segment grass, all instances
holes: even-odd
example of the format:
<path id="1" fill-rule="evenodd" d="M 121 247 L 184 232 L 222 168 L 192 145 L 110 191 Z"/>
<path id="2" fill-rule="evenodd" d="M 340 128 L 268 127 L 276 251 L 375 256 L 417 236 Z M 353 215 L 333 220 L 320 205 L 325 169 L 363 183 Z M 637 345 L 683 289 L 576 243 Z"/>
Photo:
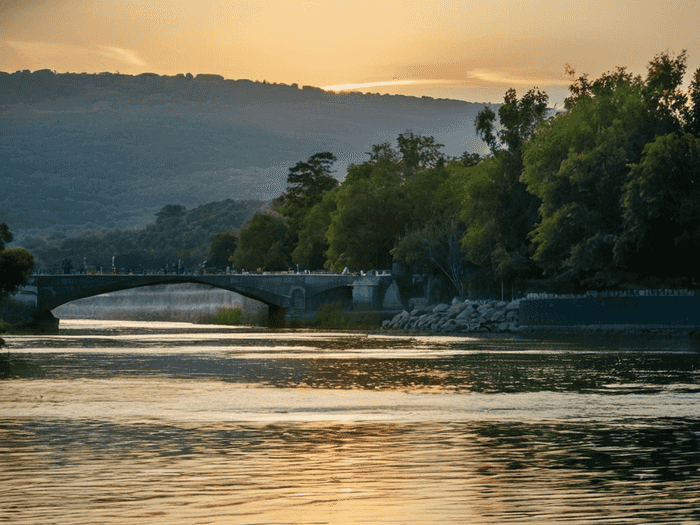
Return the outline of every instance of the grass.
<path id="1" fill-rule="evenodd" d="M 301 322 L 302 326 L 318 328 L 354 328 L 373 329 L 379 327 L 382 321 L 382 314 L 378 312 L 370 310 L 365 307 L 348 307 L 337 301 L 333 301 L 323 305 L 311 319 Z"/>
<path id="2" fill-rule="evenodd" d="M 196 321 L 199 324 L 215 324 L 233 326 L 243 325 L 248 326 L 267 326 L 268 322 L 268 313 L 267 308 L 254 308 L 250 309 L 232 308 L 222 308 L 215 314 L 208 314 L 200 315 Z"/>

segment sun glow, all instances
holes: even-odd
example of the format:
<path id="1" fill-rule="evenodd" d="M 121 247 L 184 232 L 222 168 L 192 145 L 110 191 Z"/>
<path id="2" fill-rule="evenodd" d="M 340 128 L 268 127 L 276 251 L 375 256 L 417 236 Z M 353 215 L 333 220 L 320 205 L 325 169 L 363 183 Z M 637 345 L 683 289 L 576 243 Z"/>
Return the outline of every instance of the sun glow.
<path id="1" fill-rule="evenodd" d="M 393 80 L 391 81 L 371 82 L 367 83 L 347 84 L 343 84 L 324 86 L 321 89 L 328 91 L 340 91 L 358 89 L 362 89 L 383 86 L 394 86 L 412 84 L 416 84 L 420 82 L 419 80 Z"/>

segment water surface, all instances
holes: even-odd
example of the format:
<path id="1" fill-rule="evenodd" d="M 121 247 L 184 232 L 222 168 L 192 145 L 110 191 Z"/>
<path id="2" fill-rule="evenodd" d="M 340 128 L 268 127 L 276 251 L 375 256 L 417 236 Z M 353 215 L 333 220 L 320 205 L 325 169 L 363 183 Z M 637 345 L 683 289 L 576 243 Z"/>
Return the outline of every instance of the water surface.
<path id="1" fill-rule="evenodd" d="M 520 337 L 475 338 L 388 336 L 341 332 L 245 329 L 181 324 L 64 320 L 58 335 L 5 337 L 10 351 L 36 368 L 31 376 L 0 381 L 0 523 L 340 523 L 700 523 L 700 354 L 688 340 L 657 338 L 614 338 L 547 341 Z"/>

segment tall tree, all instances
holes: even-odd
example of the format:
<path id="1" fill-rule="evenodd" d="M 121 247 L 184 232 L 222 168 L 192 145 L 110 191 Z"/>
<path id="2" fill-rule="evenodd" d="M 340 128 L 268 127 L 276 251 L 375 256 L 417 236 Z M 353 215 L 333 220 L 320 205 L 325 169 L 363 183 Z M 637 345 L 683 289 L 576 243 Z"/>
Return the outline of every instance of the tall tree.
<path id="1" fill-rule="evenodd" d="M 208 264 L 213 267 L 220 268 L 224 268 L 230 264 L 229 260 L 234 254 L 238 244 L 238 236 L 235 231 L 231 230 L 217 233 L 213 235 L 209 250 L 209 255 Z"/>
<path id="2" fill-rule="evenodd" d="M 312 207 L 319 203 L 325 193 L 338 186 L 338 182 L 331 174 L 332 165 L 337 159 L 331 152 L 321 152 L 313 155 L 306 161 L 301 161 L 289 169 L 287 181 L 288 186 L 286 191 L 279 199 L 283 215 L 288 218 L 293 231 L 297 234 L 301 227 L 301 223 Z"/>
<path id="3" fill-rule="evenodd" d="M 632 165 L 622 196 L 624 225 L 615 247 L 615 256 L 618 264 L 636 272 L 658 276 L 691 277 L 697 274 L 696 256 L 700 251 L 700 139 L 688 133 L 670 133 L 658 137 L 646 145 L 640 162 Z"/>
<path id="4" fill-rule="evenodd" d="M 424 217 L 429 213 L 431 204 L 428 195 L 432 190 L 425 185 L 446 178 L 444 158 L 438 150 L 442 146 L 436 143 L 433 137 L 425 137 L 408 132 L 398 136 L 399 152 L 386 143 L 372 147 L 369 160 L 359 165 L 350 165 L 345 181 L 333 195 L 335 206 L 327 232 L 328 248 L 326 255 L 330 267 L 338 271 L 346 266 L 354 270 L 390 268 L 394 260 L 392 251 L 401 236 L 416 224 L 419 216 Z"/>
<path id="5" fill-rule="evenodd" d="M 236 268 L 254 270 L 258 268 L 275 271 L 288 269 L 290 265 L 289 256 L 291 249 L 289 245 L 288 226 L 282 217 L 273 213 L 256 213 L 250 221 L 241 229 L 238 245 L 232 257 L 232 261 Z"/>
<path id="6" fill-rule="evenodd" d="M 609 286 L 614 275 L 621 270 L 621 256 L 615 257 L 615 248 L 623 229 L 623 208 L 621 200 L 631 166 L 639 162 L 645 145 L 656 136 L 679 129 L 683 112 L 678 104 L 685 99 L 676 92 L 685 67 L 685 53 L 673 60 L 666 54 L 659 55 L 650 62 L 646 80 L 628 73 L 625 68 L 618 68 L 593 81 L 584 75 L 574 80 L 566 103 L 567 113 L 545 122 L 527 145 L 524 157 L 525 167 L 522 179 L 531 193 L 541 199 L 540 220 L 531 235 L 535 248 L 534 257 L 543 267 L 546 273 L 560 282 L 581 283 L 585 287 Z"/>
<path id="7" fill-rule="evenodd" d="M 540 90 L 531 89 L 518 100 L 515 89 L 509 89 L 504 96 L 504 103 L 498 108 L 498 126 L 496 122 L 496 113 L 488 106 L 478 114 L 475 123 L 477 132 L 491 150 L 492 158 L 463 171 L 465 200 L 462 217 L 468 227 L 461 241 L 470 261 L 481 267 L 481 275 L 497 280 L 523 278 L 534 270 L 529 258 L 530 247 L 527 235 L 536 223 L 539 200 L 527 192 L 525 186 L 520 179 L 523 167 L 523 148 L 546 115 L 548 96 Z"/>
<path id="8" fill-rule="evenodd" d="M 6 223 L 0 224 L 0 296 L 7 293 L 12 293 L 25 284 L 33 269 L 35 261 L 29 252 L 23 248 L 12 248 L 6 249 L 5 245 L 13 240 L 13 235 Z"/>

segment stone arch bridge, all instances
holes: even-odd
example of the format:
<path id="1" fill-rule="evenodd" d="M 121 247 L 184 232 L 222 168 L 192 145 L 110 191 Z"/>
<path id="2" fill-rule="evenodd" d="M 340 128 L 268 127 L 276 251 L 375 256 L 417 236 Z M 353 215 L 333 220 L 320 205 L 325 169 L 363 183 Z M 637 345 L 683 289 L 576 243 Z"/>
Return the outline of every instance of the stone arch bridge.
<path id="1" fill-rule="evenodd" d="M 32 275 L 24 286 L 11 297 L 16 303 L 22 303 L 25 310 L 25 325 L 43 329 L 58 329 L 58 321 L 50 311 L 63 304 L 79 299 L 116 291 L 152 285 L 190 283 L 202 284 L 235 292 L 268 305 L 268 319 L 270 327 L 283 327 L 288 319 L 301 319 L 313 316 L 322 305 L 332 301 L 337 301 L 349 307 L 360 305 L 389 313 L 403 310 L 399 289 L 390 273 L 368 276 L 329 274 L 285 274 L 186 275 Z"/>

